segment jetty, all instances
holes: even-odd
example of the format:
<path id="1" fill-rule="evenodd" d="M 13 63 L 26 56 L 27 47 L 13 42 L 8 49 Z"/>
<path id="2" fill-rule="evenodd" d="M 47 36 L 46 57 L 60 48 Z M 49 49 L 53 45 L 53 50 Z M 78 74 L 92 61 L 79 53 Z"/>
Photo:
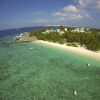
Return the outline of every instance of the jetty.
<path id="1" fill-rule="evenodd" d="M 35 37 L 30 37 L 29 34 L 31 33 L 28 32 L 24 32 L 26 33 L 23 33 L 19 39 L 14 42 L 29 42 L 36 41 L 38 39 Z"/>

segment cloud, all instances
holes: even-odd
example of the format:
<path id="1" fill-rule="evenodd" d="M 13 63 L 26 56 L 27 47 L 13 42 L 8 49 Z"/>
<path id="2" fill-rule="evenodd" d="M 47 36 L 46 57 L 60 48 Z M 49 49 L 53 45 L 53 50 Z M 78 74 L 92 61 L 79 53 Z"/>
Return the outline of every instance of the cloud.
<path id="1" fill-rule="evenodd" d="M 92 26 L 99 26 L 100 28 L 100 23 L 98 22 L 100 18 L 100 0 L 75 0 L 76 2 L 75 1 L 73 6 L 73 4 L 69 5 L 66 6 L 60 9 L 58 9 L 58 11 L 52 13 L 54 14 L 52 14 L 54 18 L 55 18 L 57 23 L 60 24 L 58 23 L 62 24 L 60 23 L 68 24 L 85 26 L 85 25 L 89 26 L 87 25 Z"/>
<path id="2" fill-rule="evenodd" d="M 65 11 L 74 12 L 78 12 L 78 8 L 77 10 L 76 6 L 72 5 L 71 5 L 64 7 L 63 11 L 64 10 Z"/>
<path id="3" fill-rule="evenodd" d="M 74 19 L 78 20 L 83 18 L 83 16 L 79 14 L 77 15 L 76 16 L 75 14 L 71 16 L 71 19 Z"/>
<path id="4" fill-rule="evenodd" d="M 100 1 L 98 1 L 97 5 L 97 9 L 100 10 Z"/>
<path id="5" fill-rule="evenodd" d="M 52 14 L 53 16 L 62 17 L 65 19 L 79 20 L 82 19 L 90 18 L 90 16 L 87 11 L 84 10 L 79 8 L 78 6 L 71 5 L 67 5 L 69 6 L 66 6 L 61 10 Z"/>
<path id="6" fill-rule="evenodd" d="M 77 7 L 73 5 L 68 5 L 70 6 L 66 6 L 60 11 L 56 12 L 51 15 L 56 16 L 58 16 L 67 17 L 73 13 L 78 13 L 79 9 L 75 8 Z"/>
<path id="7" fill-rule="evenodd" d="M 86 14 L 85 16 L 86 18 L 90 18 L 92 17 L 88 14 Z"/>
<path id="8" fill-rule="evenodd" d="M 95 9 L 100 10 L 100 0 L 77 0 L 80 6 L 83 7 L 87 8 L 91 8 Z"/>
<path id="9" fill-rule="evenodd" d="M 62 20 L 62 21 L 66 19 L 62 17 L 59 19 Z"/>
<path id="10" fill-rule="evenodd" d="M 80 5 L 85 7 L 86 6 L 92 3 L 93 0 L 78 0 L 78 2 Z"/>
<path id="11" fill-rule="evenodd" d="M 58 16 L 67 16 L 67 13 L 60 12 L 56 12 L 51 15 Z"/>
<path id="12" fill-rule="evenodd" d="M 63 21 L 67 20 L 63 17 L 59 17 L 61 18 L 57 18 L 56 21 Z"/>

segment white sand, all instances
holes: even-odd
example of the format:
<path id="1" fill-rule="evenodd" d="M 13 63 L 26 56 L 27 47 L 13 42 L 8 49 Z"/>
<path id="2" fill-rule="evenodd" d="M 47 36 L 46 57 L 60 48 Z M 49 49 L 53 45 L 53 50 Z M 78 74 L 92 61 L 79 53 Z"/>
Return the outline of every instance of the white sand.
<path id="1" fill-rule="evenodd" d="M 67 46 L 64 44 L 60 44 L 46 41 L 40 40 L 38 40 L 34 42 L 38 43 L 51 46 L 51 47 L 55 47 L 65 50 L 71 51 L 78 54 L 84 55 L 90 57 L 94 59 L 96 59 L 100 60 L 100 51 L 96 52 L 92 51 L 89 50 L 84 48 L 85 47 L 75 47 Z"/>

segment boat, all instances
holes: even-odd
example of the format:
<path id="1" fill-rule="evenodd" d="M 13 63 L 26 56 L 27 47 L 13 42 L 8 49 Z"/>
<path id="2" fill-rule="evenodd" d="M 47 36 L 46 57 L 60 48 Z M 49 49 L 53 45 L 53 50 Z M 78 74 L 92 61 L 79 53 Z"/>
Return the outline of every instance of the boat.
<path id="1" fill-rule="evenodd" d="M 19 40 L 22 36 L 22 32 L 19 36 L 14 37 L 14 39 L 15 41 Z"/>
<path id="2" fill-rule="evenodd" d="M 87 65 L 88 66 L 90 66 L 89 62 Z"/>

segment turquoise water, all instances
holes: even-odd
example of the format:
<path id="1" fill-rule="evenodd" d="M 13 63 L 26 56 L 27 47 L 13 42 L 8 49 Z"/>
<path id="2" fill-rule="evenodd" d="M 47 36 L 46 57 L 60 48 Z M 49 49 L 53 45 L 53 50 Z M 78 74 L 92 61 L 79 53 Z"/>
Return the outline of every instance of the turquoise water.
<path id="1" fill-rule="evenodd" d="M 84 56 L 80 56 L 76 54 L 66 51 L 66 52 L 62 50 L 56 48 L 52 48 L 48 46 L 43 45 L 34 43 L 35 44 L 29 43 L 16 43 L 12 44 L 6 44 L 0 45 L 0 100 L 99 100 L 100 96 L 100 64 L 99 60 L 91 59 Z M 91 66 L 87 66 L 87 62 L 91 64 Z M 77 95 L 74 94 L 74 91 L 76 91 Z"/>

